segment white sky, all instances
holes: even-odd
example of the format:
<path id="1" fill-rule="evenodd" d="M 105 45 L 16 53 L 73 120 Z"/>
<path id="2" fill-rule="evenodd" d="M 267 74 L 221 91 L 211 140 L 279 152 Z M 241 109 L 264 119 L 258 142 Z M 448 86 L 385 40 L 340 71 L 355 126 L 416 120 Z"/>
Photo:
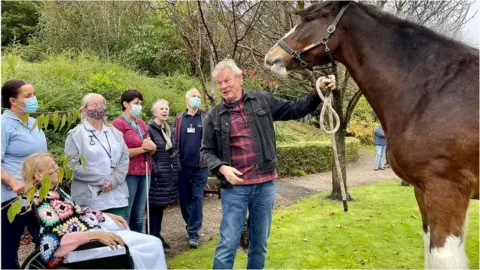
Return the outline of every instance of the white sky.
<path id="1" fill-rule="evenodd" d="M 470 20 L 465 26 L 465 32 L 466 38 L 465 42 L 469 45 L 479 48 L 480 44 L 479 38 L 480 36 L 480 0 L 473 0 L 474 3 L 472 4 L 470 8 L 468 17 L 471 17 L 474 13 L 475 17 Z"/>

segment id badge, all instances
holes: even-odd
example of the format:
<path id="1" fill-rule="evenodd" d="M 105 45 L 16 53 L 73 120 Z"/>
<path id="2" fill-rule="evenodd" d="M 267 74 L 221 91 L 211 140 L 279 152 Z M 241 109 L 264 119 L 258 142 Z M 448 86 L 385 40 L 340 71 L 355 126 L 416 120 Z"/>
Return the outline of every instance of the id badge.
<path id="1" fill-rule="evenodd" d="M 187 133 L 195 133 L 195 128 L 191 127 L 189 128 L 187 128 Z"/>

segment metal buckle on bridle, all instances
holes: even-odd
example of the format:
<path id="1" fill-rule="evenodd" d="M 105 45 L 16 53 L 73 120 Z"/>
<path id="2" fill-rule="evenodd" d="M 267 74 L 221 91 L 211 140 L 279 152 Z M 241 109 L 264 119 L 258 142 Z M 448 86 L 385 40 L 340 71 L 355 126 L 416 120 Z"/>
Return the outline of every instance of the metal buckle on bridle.
<path id="1" fill-rule="evenodd" d="M 295 51 L 291 53 L 292 57 L 297 59 L 300 60 L 301 60 L 300 54 L 296 51 Z"/>
<path id="2" fill-rule="evenodd" d="M 336 30 L 336 26 L 334 25 L 330 25 L 327 29 L 327 31 L 330 35 L 331 34 Z"/>

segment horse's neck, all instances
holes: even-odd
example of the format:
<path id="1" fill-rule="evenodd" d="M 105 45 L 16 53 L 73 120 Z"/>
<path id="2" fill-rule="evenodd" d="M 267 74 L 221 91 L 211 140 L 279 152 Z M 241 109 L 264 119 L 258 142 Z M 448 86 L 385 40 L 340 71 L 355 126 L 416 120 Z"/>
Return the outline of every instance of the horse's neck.
<path id="1" fill-rule="evenodd" d="M 363 11 L 358 7 L 354 7 L 349 15 L 344 17 L 345 23 L 345 35 L 339 43 L 339 48 L 336 58 L 346 66 L 352 77 L 360 88 L 383 124 L 388 123 L 401 122 L 399 118 L 410 118 L 413 109 L 421 99 L 422 92 L 417 89 L 412 89 L 416 83 L 415 78 L 422 74 L 416 74 L 398 61 L 403 57 L 397 55 L 403 51 L 396 47 L 404 44 L 395 44 L 392 38 L 392 26 L 379 24 L 376 19 Z M 419 62 L 418 69 L 423 64 Z M 422 62 L 426 59 L 417 59 Z"/>

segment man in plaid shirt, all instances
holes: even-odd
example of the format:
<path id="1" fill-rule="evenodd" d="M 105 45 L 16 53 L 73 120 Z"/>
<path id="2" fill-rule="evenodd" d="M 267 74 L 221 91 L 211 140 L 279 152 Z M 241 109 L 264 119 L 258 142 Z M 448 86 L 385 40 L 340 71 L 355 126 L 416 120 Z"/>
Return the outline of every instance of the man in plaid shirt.
<path id="1" fill-rule="evenodd" d="M 211 172 L 219 178 L 222 184 L 222 220 L 220 228 L 220 241 L 216 249 L 213 269 L 232 269 L 236 252 L 240 239 L 247 212 L 249 211 L 248 226 L 250 239 L 247 269 L 260 269 L 264 267 L 267 251 L 267 241 L 270 231 L 275 193 L 275 180 L 278 176 L 276 169 L 277 164 L 275 135 L 273 121 L 299 119 L 314 111 L 321 101 L 315 90 L 306 97 L 296 102 L 280 99 L 267 92 L 252 92 L 246 93 L 242 87 L 242 72 L 232 59 L 226 59 L 217 64 L 212 73 L 223 99 L 222 103 L 214 107 L 208 114 L 204 120 L 203 138 L 201 149 L 201 158 Z M 333 82 L 327 80 L 326 84 Z"/>

